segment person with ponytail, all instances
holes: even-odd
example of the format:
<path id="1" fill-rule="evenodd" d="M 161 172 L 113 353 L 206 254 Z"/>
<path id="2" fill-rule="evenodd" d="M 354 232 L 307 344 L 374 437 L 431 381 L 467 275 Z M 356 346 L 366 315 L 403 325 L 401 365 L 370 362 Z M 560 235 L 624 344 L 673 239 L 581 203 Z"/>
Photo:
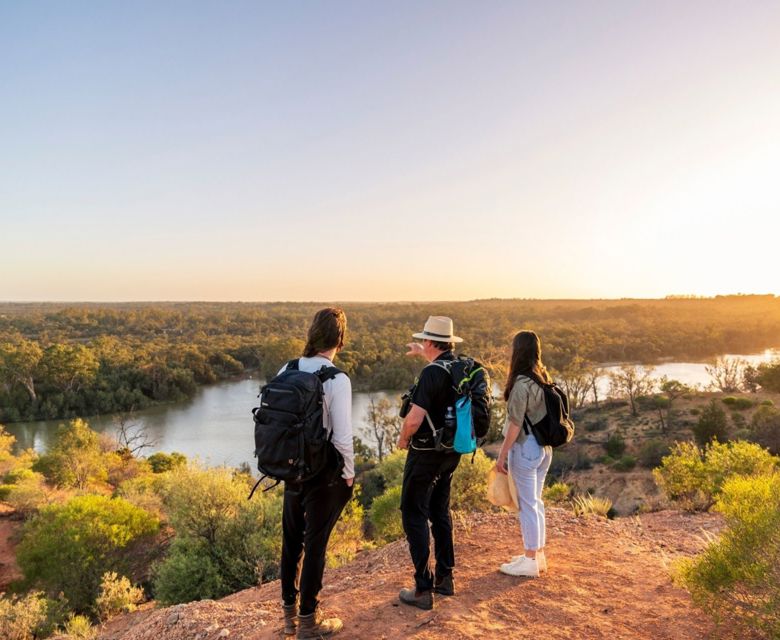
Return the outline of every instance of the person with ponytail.
<path id="1" fill-rule="evenodd" d="M 542 495 L 545 479 L 552 460 L 552 448 L 540 446 L 533 434 L 525 425 L 529 420 L 532 425 L 538 423 L 546 414 L 544 393 L 541 385 L 553 382 L 541 359 L 541 341 L 534 331 L 523 330 L 514 335 L 509 372 L 504 392 L 504 398 L 507 403 L 507 420 L 503 430 L 504 439 L 496 465 L 496 471 L 505 474 L 509 471 L 517 489 L 520 510 L 519 519 L 523 543 L 523 552 L 499 567 L 501 572 L 513 576 L 536 577 L 547 569 L 545 553 L 545 513 Z"/>
<path id="2" fill-rule="evenodd" d="M 344 626 L 339 618 L 325 618 L 318 607 L 326 556 L 326 549 L 331 532 L 353 492 L 354 464 L 352 418 L 352 391 L 350 379 L 342 370 L 323 383 L 323 426 L 330 436 L 330 441 L 344 460 L 340 478 L 327 468 L 312 479 L 301 482 L 285 482 L 282 529 L 283 537 L 280 573 L 286 636 L 296 634 L 297 640 L 314 640 L 337 633 Z M 310 326 L 302 358 L 297 360 L 297 370 L 313 373 L 332 367 L 334 357 L 344 346 L 347 323 L 345 312 L 338 308 L 325 308 L 316 313 Z M 289 362 L 279 373 L 287 369 Z"/>

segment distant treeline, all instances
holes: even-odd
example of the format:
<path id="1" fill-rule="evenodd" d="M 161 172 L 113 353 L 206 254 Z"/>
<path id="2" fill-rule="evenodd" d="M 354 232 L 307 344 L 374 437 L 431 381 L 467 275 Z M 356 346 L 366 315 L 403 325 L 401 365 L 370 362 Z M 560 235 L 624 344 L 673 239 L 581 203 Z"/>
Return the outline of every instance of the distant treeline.
<path id="1" fill-rule="evenodd" d="M 300 355 L 309 321 L 321 303 L 191 303 L 41 304 L 0 304 L 0 421 L 64 418 L 141 409 L 155 402 L 180 400 L 192 396 L 199 385 L 233 377 L 251 369 L 266 377 L 274 374 L 285 360 Z M 456 333 L 464 337 L 463 351 L 500 368 L 506 362 L 511 335 L 521 328 L 534 329 L 543 339 L 545 363 L 560 370 L 577 357 L 596 363 L 624 361 L 652 362 L 660 358 L 706 358 L 729 352 L 744 353 L 780 345 L 780 298 L 773 296 L 725 296 L 707 299 L 625 300 L 486 300 L 466 302 L 420 303 L 344 304 L 349 320 L 348 342 L 337 363 L 350 374 L 357 390 L 400 389 L 410 384 L 420 364 L 403 356 L 411 332 L 419 330 L 429 314 L 450 315 L 455 319 Z"/>

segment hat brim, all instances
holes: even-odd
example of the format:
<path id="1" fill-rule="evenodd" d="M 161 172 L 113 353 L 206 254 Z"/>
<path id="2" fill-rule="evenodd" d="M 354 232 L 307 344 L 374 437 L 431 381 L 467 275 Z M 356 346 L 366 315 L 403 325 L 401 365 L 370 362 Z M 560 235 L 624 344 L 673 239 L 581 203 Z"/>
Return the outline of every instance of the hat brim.
<path id="1" fill-rule="evenodd" d="M 424 332 L 412 334 L 412 337 L 416 339 L 436 341 L 436 342 L 453 343 L 459 343 L 463 342 L 463 339 L 457 336 L 444 337 L 436 335 L 428 334 Z"/>

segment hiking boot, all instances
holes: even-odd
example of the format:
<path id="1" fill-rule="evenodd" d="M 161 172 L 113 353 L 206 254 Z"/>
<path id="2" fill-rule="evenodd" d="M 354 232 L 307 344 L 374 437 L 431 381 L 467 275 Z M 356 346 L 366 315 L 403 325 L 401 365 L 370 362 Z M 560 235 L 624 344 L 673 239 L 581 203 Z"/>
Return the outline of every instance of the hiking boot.
<path id="1" fill-rule="evenodd" d="M 433 608 L 433 595 L 431 590 L 402 589 L 399 594 L 400 601 L 406 604 L 417 607 L 424 610 L 429 610 Z"/>
<path id="2" fill-rule="evenodd" d="M 433 592 L 438 595 L 449 596 L 455 595 L 454 583 L 453 576 L 449 575 L 442 578 L 434 584 Z"/>
<path id="3" fill-rule="evenodd" d="M 343 622 L 338 618 L 333 618 L 323 619 L 321 613 L 318 608 L 314 613 L 306 615 L 298 615 L 298 627 L 296 640 L 319 640 L 324 637 L 336 634 L 343 628 Z"/>
<path id="4" fill-rule="evenodd" d="M 534 558 L 530 558 L 523 555 L 517 560 L 513 562 L 502 564 L 500 567 L 500 571 L 505 574 L 513 576 L 530 577 L 536 578 L 539 577 L 539 566 L 537 560 Z"/>
<path id="5" fill-rule="evenodd" d="M 290 605 L 282 604 L 284 616 L 284 635 L 295 635 L 297 623 L 297 604 L 294 603 Z"/>
<path id="6" fill-rule="evenodd" d="M 544 552 L 537 552 L 536 558 L 538 563 L 539 573 L 546 573 L 548 569 L 546 559 Z M 524 555 L 520 555 L 516 556 L 513 556 L 510 562 L 511 563 L 517 562 Z"/>

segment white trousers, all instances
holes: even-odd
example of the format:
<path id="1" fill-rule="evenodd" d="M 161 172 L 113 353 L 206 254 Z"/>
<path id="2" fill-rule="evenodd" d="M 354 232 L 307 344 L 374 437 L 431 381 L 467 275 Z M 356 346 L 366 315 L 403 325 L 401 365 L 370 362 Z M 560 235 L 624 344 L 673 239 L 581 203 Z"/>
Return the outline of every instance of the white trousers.
<path id="1" fill-rule="evenodd" d="M 520 510 L 519 519 L 523 540 L 524 549 L 535 551 L 546 545 L 545 512 L 542 496 L 545 479 L 552 460 L 552 451 L 550 447 L 541 447 L 531 433 L 522 444 L 515 443 L 510 450 L 508 458 L 512 477 L 516 485 Z"/>

